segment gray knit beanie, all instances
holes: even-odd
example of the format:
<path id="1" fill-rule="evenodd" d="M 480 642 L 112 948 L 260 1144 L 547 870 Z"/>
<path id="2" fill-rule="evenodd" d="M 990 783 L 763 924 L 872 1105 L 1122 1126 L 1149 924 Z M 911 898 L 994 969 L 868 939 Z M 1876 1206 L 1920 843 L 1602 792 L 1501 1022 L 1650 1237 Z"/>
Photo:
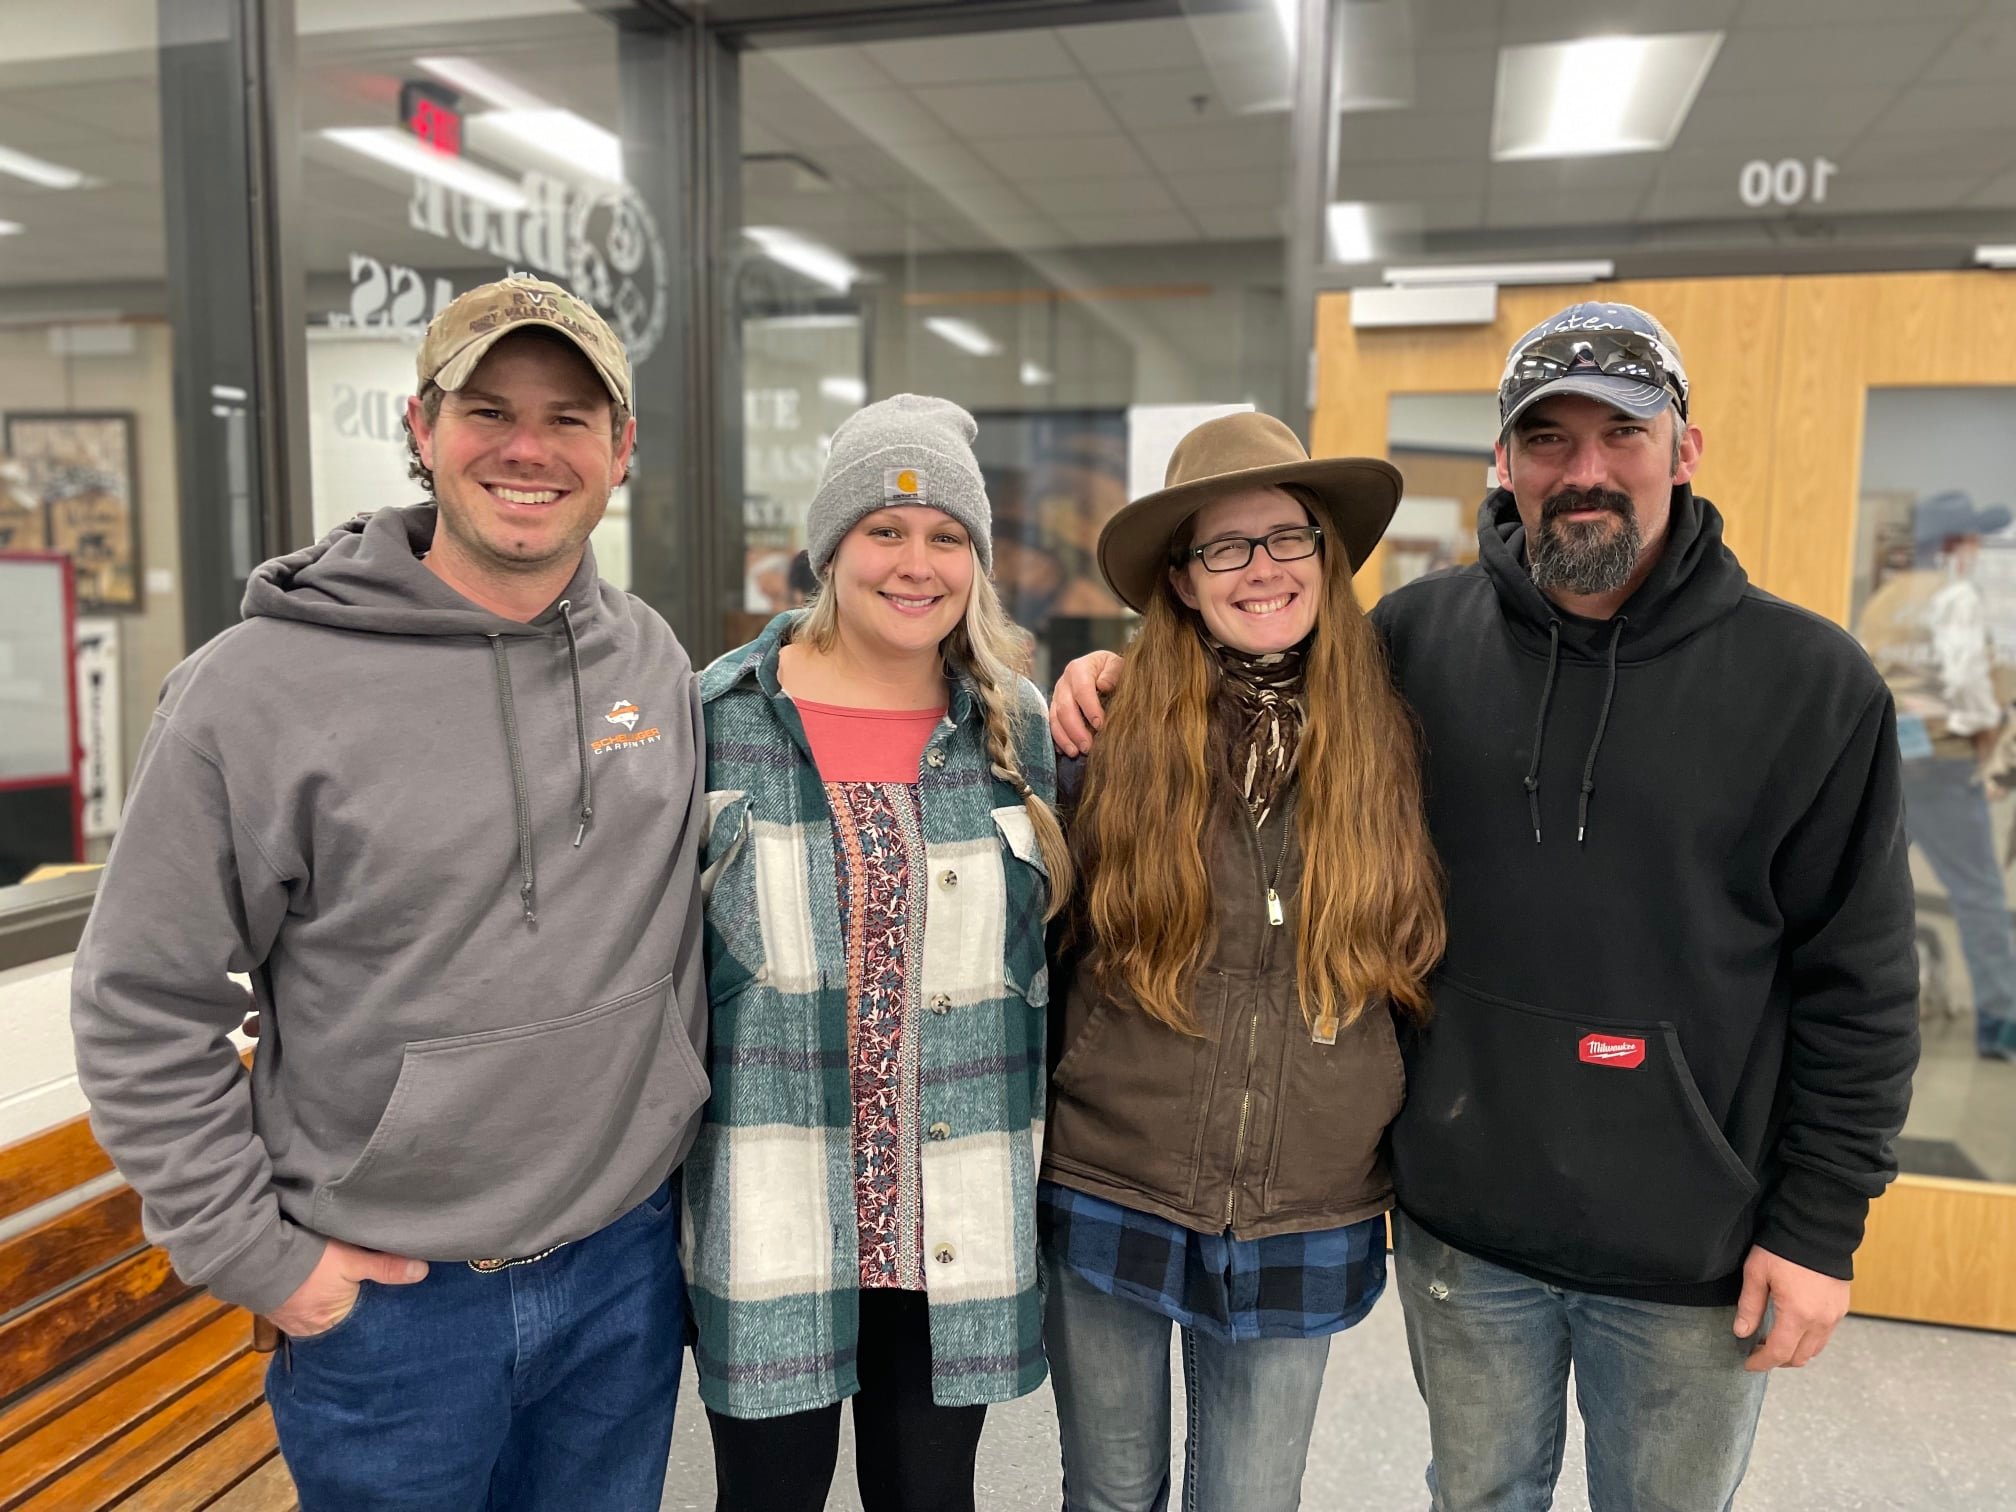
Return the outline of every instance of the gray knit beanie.
<path id="1" fill-rule="evenodd" d="M 922 506 L 941 510 L 966 528 L 985 571 L 992 572 L 991 511 L 980 469 L 971 448 L 978 426 L 968 411 L 945 399 L 901 393 L 862 408 L 835 429 L 824 473 L 807 515 L 807 552 L 813 570 L 823 575 L 844 536 L 865 516 L 884 507 Z"/>

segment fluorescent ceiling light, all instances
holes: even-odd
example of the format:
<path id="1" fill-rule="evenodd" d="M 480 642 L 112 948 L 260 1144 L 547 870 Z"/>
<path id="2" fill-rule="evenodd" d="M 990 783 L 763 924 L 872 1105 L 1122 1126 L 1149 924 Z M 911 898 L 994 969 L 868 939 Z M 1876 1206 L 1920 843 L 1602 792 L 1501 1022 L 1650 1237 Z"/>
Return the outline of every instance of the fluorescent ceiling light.
<path id="1" fill-rule="evenodd" d="M 1720 49 L 1723 32 L 1701 32 L 1652 36 L 1589 38 L 1575 41 L 1507 47 L 1500 50 L 1493 126 L 1492 155 L 1499 162 L 1667 150 L 1675 139 Z"/>
<path id="2" fill-rule="evenodd" d="M 1024 361 L 1020 368 L 1020 383 L 1026 387 L 1041 387 L 1055 382 L 1055 375 L 1052 371 L 1032 361 Z"/>
<path id="3" fill-rule="evenodd" d="M 1976 248 L 1974 254 L 1974 262 L 1991 268 L 2002 269 L 2016 268 L 2016 245 L 1983 245 Z"/>
<path id="4" fill-rule="evenodd" d="M 1299 41 L 1299 0 L 1273 0 L 1274 5 L 1290 58 L 1296 57 Z"/>
<path id="5" fill-rule="evenodd" d="M 331 128 L 320 133 L 325 139 L 395 168 L 433 180 L 486 205 L 505 210 L 525 210 L 530 204 L 519 186 L 493 172 L 427 146 L 407 132 L 393 128 Z"/>
<path id="6" fill-rule="evenodd" d="M 0 221 L 0 236 L 20 234 L 26 229 L 22 224 L 9 221 Z"/>
<path id="7" fill-rule="evenodd" d="M 745 326 L 758 327 L 768 330 L 828 330 L 857 327 L 860 319 L 857 314 L 806 314 L 775 316 L 750 316 L 745 318 Z"/>
<path id="8" fill-rule="evenodd" d="M 864 380 L 858 377 L 843 375 L 823 376 L 819 381 L 819 389 L 822 395 L 833 400 L 858 406 L 866 402 L 867 387 Z"/>
<path id="9" fill-rule="evenodd" d="M 787 229 L 770 227 L 747 227 L 743 233 L 758 245 L 767 258 L 837 292 L 846 292 L 860 277 L 860 269 L 838 251 Z"/>
<path id="10" fill-rule="evenodd" d="M 1384 282 L 1398 286 L 1490 284 L 1570 284 L 1613 278 L 1615 270 L 1612 260 L 1565 261 L 1390 267 L 1383 270 Z"/>
<path id="11" fill-rule="evenodd" d="M 1001 345 L 984 330 L 970 321 L 951 317 L 931 317 L 924 321 L 925 327 L 949 343 L 975 356 L 991 356 L 1001 352 Z"/>
<path id="12" fill-rule="evenodd" d="M 1370 260 L 1375 256 L 1369 205 L 1361 202 L 1336 201 L 1328 205 L 1327 220 L 1330 247 L 1329 260 L 1339 263 L 1362 263 Z"/>
<path id="13" fill-rule="evenodd" d="M 5 147 L 0 147 L 0 172 L 44 187 L 61 190 L 93 187 L 101 182 L 78 170 L 57 164 Z"/>
<path id="14" fill-rule="evenodd" d="M 624 183 L 623 147 L 617 135 L 569 110 L 546 108 L 541 109 L 514 109 L 487 113 L 471 118 L 471 124 L 492 127 L 522 144 L 545 153 L 612 184 Z"/>
<path id="15" fill-rule="evenodd" d="M 519 111 L 543 111 L 553 109 L 551 102 L 523 88 L 484 65 L 468 58 L 453 56 L 426 56 L 413 59 L 417 66 L 456 88 L 506 110 Z"/>

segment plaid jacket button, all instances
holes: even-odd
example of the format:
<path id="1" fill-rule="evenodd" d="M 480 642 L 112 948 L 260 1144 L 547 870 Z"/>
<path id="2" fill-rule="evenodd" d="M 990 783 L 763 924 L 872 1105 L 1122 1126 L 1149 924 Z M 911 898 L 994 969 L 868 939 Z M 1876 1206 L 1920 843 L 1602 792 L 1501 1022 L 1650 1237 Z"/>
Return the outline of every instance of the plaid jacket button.
<path id="1" fill-rule="evenodd" d="M 951 1000 L 948 994 L 940 993 L 933 996 L 929 1005 L 931 1012 L 941 1015 L 947 1012 L 951 1005 Z"/>
<path id="2" fill-rule="evenodd" d="M 926 756 L 926 764 L 934 768 L 942 768 L 945 764 L 946 758 L 943 749 L 934 749 Z"/>
<path id="3" fill-rule="evenodd" d="M 955 1258 L 955 1251 L 951 1245 L 940 1245 L 935 1249 L 934 1258 L 938 1264 L 951 1264 Z"/>
<path id="4" fill-rule="evenodd" d="M 930 1125 L 928 1131 L 928 1137 L 934 1141 L 941 1141 L 947 1139 L 950 1133 L 949 1125 L 943 1122 L 937 1122 Z"/>
<path id="5" fill-rule="evenodd" d="M 949 869 L 940 876 L 941 885 L 948 889 L 956 888 L 958 881 L 956 870 Z"/>

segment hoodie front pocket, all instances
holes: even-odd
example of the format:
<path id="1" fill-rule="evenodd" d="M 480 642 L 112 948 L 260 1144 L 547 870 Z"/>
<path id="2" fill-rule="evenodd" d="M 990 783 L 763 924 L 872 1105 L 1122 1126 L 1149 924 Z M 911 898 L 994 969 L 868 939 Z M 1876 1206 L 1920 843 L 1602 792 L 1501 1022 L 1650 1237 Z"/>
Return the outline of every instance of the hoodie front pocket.
<path id="1" fill-rule="evenodd" d="M 318 1193 L 310 1223 L 324 1233 L 423 1259 L 510 1258 L 593 1232 L 676 1153 L 682 1131 L 707 1097 L 707 1084 L 667 976 L 647 987 L 574 1015 L 512 1028 L 408 1043 L 392 1094 L 364 1151 L 342 1177 Z"/>
<path id="2" fill-rule="evenodd" d="M 1611 1285 L 1692 1283 L 1721 1279 L 1739 1268 L 1750 1238 L 1758 1185 L 1711 1118 L 1671 1024 L 1569 1014 L 1488 994 L 1443 975 L 1435 985 L 1435 1013 L 1409 1063 L 1409 1097 L 1393 1132 L 1394 1175 L 1402 1206 L 1430 1229 L 1457 1243 L 1574 1281 Z"/>

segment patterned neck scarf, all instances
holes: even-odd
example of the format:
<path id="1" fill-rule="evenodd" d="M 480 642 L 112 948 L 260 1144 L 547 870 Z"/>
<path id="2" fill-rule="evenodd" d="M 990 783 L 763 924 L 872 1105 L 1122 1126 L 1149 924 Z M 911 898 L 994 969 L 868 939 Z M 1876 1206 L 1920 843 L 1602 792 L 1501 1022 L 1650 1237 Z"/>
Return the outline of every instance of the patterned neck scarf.
<path id="1" fill-rule="evenodd" d="M 1263 824 L 1292 777 L 1305 713 L 1303 689 L 1307 657 L 1307 641 L 1285 651 L 1255 655 L 1242 652 L 1205 636 L 1221 672 L 1220 704 L 1229 727 L 1232 774 L 1239 784 L 1256 828 Z"/>

